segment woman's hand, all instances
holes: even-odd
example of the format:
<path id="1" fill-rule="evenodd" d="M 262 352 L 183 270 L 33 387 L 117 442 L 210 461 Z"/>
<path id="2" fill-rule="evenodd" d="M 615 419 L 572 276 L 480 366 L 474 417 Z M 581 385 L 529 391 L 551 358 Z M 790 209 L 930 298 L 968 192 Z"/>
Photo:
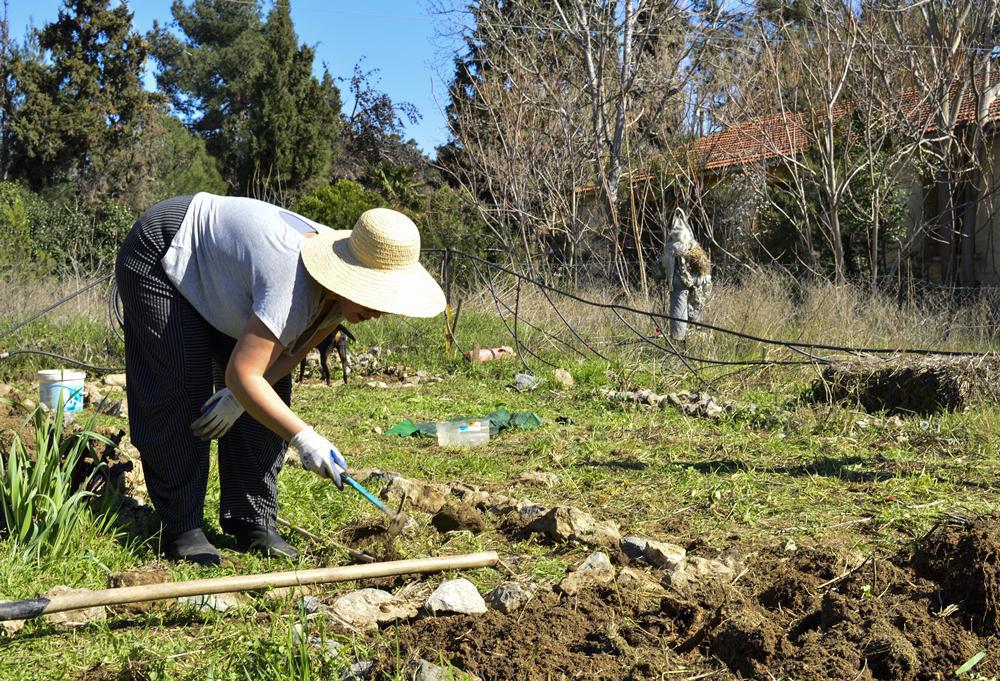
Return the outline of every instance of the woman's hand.
<path id="1" fill-rule="evenodd" d="M 217 439 L 223 437 L 245 411 L 231 391 L 227 387 L 218 391 L 203 404 L 200 417 L 190 424 L 191 429 L 196 438 L 203 440 Z"/>
<path id="2" fill-rule="evenodd" d="M 298 450 L 303 468 L 323 477 L 330 478 L 342 491 L 343 485 L 341 474 L 346 473 L 347 465 L 343 457 L 334 445 L 316 432 L 313 428 L 307 427 L 293 437 L 289 444 Z"/>

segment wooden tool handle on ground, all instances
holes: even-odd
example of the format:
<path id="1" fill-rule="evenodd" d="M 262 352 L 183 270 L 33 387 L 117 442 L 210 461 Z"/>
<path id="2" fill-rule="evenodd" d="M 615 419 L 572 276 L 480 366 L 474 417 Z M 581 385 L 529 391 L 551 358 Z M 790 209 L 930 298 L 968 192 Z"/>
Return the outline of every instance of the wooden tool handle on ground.
<path id="1" fill-rule="evenodd" d="M 0 620 L 25 619 L 51 613 L 85 608 L 173 598 L 231 592 L 368 579 L 380 577 L 495 566 L 499 560 L 496 552 L 485 552 L 441 557 L 403 560 L 307 570 L 245 575 L 108 589 L 65 594 L 28 600 L 0 602 Z"/>

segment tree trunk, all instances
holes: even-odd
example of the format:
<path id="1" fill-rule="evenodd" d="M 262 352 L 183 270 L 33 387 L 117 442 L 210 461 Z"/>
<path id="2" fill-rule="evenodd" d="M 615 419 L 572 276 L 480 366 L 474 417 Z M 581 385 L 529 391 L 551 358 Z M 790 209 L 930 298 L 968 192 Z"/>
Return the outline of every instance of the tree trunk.
<path id="1" fill-rule="evenodd" d="M 981 168 L 977 165 L 968 184 L 965 189 L 965 201 L 962 213 L 962 225 L 960 233 L 960 261 L 959 282 L 961 286 L 968 287 L 975 286 L 976 276 L 974 260 L 976 224 L 978 217 L 978 208 L 980 197 Z"/>
<path id="2" fill-rule="evenodd" d="M 936 188 L 938 211 L 937 218 L 939 235 L 945 243 L 945 250 L 942 262 L 942 284 L 952 286 L 955 282 L 956 259 L 954 215 L 954 197 L 952 189 L 951 174 L 948 168 L 942 168 L 937 171 Z"/>

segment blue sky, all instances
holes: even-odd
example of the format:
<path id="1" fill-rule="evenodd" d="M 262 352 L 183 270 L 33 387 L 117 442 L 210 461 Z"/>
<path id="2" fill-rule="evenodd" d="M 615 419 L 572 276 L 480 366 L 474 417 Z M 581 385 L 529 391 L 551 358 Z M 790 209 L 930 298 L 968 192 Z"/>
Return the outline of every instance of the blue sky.
<path id="1" fill-rule="evenodd" d="M 435 24 L 442 19 L 431 16 L 422 0 L 382 0 L 363 2 L 355 0 L 291 0 L 293 21 L 300 41 L 316 47 L 316 69 L 320 70 L 324 61 L 334 77 L 350 78 L 355 62 L 364 57 L 364 69 L 378 69 L 379 88 L 390 94 L 394 101 L 408 101 L 415 105 L 423 117 L 418 123 L 407 127 L 406 137 L 415 138 L 422 150 L 433 156 L 434 148 L 446 140 L 447 132 L 443 111 L 446 104 L 446 89 L 443 80 L 451 77 L 451 56 L 458 45 L 436 37 Z M 55 19 L 63 0 L 9 0 L 9 20 L 12 35 L 20 39 L 31 23 L 37 28 Z M 170 0 L 127 0 L 126 4 L 134 14 L 134 26 L 141 32 L 149 31 L 155 19 L 164 25 L 171 21 Z"/>

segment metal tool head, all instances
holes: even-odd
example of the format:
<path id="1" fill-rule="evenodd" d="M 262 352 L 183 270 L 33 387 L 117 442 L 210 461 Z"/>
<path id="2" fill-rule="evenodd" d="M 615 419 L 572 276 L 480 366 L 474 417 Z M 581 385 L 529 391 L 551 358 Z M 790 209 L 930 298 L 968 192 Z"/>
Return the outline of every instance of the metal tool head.
<path id="1" fill-rule="evenodd" d="M 387 534 L 388 541 L 392 541 L 404 531 L 410 518 L 402 510 L 405 503 L 405 497 L 400 500 L 398 508 L 393 512 L 387 515 L 390 519 Z"/>

